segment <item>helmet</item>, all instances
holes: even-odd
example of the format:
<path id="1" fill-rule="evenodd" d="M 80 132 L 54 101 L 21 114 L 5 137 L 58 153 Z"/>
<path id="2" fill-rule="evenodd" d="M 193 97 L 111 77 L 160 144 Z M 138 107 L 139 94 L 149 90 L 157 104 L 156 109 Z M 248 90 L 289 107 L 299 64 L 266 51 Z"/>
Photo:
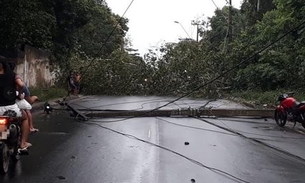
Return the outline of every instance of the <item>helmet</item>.
<path id="1" fill-rule="evenodd" d="M 281 94 L 280 96 L 279 94 L 278 101 L 282 102 L 280 101 L 282 101 L 287 98 L 288 98 L 288 95 L 286 94 Z"/>

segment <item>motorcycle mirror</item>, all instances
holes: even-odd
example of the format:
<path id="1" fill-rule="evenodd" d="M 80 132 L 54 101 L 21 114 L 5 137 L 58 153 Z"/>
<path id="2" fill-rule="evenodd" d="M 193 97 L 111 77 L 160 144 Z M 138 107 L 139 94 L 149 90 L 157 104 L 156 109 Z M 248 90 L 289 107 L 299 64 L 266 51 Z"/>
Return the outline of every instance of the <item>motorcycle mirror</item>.
<path id="1" fill-rule="evenodd" d="M 294 94 L 294 92 L 289 92 L 287 93 L 289 97 L 292 97 Z"/>

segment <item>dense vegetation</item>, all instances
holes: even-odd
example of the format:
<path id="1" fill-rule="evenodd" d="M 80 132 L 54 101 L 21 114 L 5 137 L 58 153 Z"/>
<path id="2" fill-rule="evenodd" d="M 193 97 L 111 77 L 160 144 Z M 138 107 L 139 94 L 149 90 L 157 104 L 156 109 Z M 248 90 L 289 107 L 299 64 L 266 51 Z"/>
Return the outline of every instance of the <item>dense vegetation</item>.
<path id="1" fill-rule="evenodd" d="M 184 94 L 196 90 L 195 95 L 204 96 L 211 95 L 218 96 L 224 93 L 254 90 L 264 91 L 305 89 L 305 44 L 304 25 L 296 29 L 276 43 L 262 52 L 255 54 L 264 47 L 280 37 L 301 23 L 305 21 L 305 0 L 268 0 L 260 1 L 259 7 L 257 0 L 248 0 L 243 3 L 240 9 L 232 9 L 232 29 L 228 29 L 229 25 L 228 20 L 230 8 L 226 6 L 215 11 L 215 15 L 206 21 L 199 20 L 202 24 L 199 31 L 201 39 L 197 42 L 189 39 L 183 40 L 177 43 L 166 43 L 157 50 L 151 50 L 141 59 L 133 48 L 126 37 L 128 29 L 128 20 L 113 13 L 104 0 L 32 0 L 28 1 L 8 0 L 0 0 L 0 7 L 4 7 L 0 13 L 0 49 L 13 49 L 25 44 L 35 47 L 52 51 L 52 61 L 61 67 L 61 77 L 66 77 L 69 70 L 77 70 L 81 68 L 84 75 L 84 91 L 91 94 L 101 94 L 120 95 L 125 94 L 176 95 Z M 222 74 L 232 68 L 235 69 L 208 85 L 197 90 L 199 86 Z M 251 58 L 242 64 L 239 62 Z"/>
<path id="2" fill-rule="evenodd" d="M 224 92 L 258 90 L 262 92 L 274 90 L 284 90 L 282 91 L 301 89 L 305 88 L 304 84 L 305 48 L 304 24 L 293 31 L 287 36 L 281 39 L 275 44 L 262 52 L 259 51 L 285 34 L 301 23 L 305 21 L 305 2 L 301 0 L 263 0 L 258 8 L 257 4 L 257 0 L 244 1 L 240 9 L 232 9 L 232 32 L 228 33 L 228 24 L 229 8 L 227 7 L 215 11 L 215 15 L 202 25 L 200 33 L 202 38 L 199 43 L 192 40 L 185 40 L 175 44 L 167 44 L 161 49 L 163 56 L 158 58 L 156 53 L 152 52 L 146 55 L 146 61 L 158 66 L 151 79 L 154 84 L 151 91 L 159 93 L 186 93 L 191 91 L 195 88 L 212 79 L 233 68 L 234 70 L 205 87 L 201 88 L 201 93 L 216 95 L 220 95 Z M 244 63 L 237 66 L 242 60 L 246 60 Z M 163 86 L 162 88 L 155 86 Z"/>

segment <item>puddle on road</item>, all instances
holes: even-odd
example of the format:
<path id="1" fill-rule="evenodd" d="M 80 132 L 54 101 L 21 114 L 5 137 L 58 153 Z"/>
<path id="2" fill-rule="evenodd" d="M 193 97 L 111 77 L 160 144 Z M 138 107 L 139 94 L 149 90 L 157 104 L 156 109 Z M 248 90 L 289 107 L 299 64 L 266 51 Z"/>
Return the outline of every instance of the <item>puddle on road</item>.
<path id="1" fill-rule="evenodd" d="M 70 133 L 62 132 L 39 132 L 39 134 L 48 135 L 67 135 Z"/>

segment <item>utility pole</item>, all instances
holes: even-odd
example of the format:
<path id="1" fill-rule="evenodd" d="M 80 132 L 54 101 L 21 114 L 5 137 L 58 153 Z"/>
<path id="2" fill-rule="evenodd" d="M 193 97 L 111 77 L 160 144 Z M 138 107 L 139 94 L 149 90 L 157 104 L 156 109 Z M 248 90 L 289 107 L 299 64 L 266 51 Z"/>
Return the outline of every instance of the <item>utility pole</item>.
<path id="1" fill-rule="evenodd" d="M 232 0 L 229 0 L 229 10 L 228 25 L 228 41 L 231 42 L 232 40 Z"/>
<path id="2" fill-rule="evenodd" d="M 229 6 L 228 19 L 228 23 L 227 21 L 228 26 L 226 35 L 223 46 L 223 53 L 225 53 L 229 50 L 228 49 L 227 47 L 230 42 L 232 42 L 232 33 L 233 35 L 232 31 L 233 33 L 232 28 L 232 0 L 229 0 Z"/>
<path id="3" fill-rule="evenodd" d="M 199 25 L 202 25 L 198 22 L 200 21 L 195 21 L 193 20 L 191 24 L 192 25 L 196 25 L 196 42 L 200 41 L 199 40 Z"/>

